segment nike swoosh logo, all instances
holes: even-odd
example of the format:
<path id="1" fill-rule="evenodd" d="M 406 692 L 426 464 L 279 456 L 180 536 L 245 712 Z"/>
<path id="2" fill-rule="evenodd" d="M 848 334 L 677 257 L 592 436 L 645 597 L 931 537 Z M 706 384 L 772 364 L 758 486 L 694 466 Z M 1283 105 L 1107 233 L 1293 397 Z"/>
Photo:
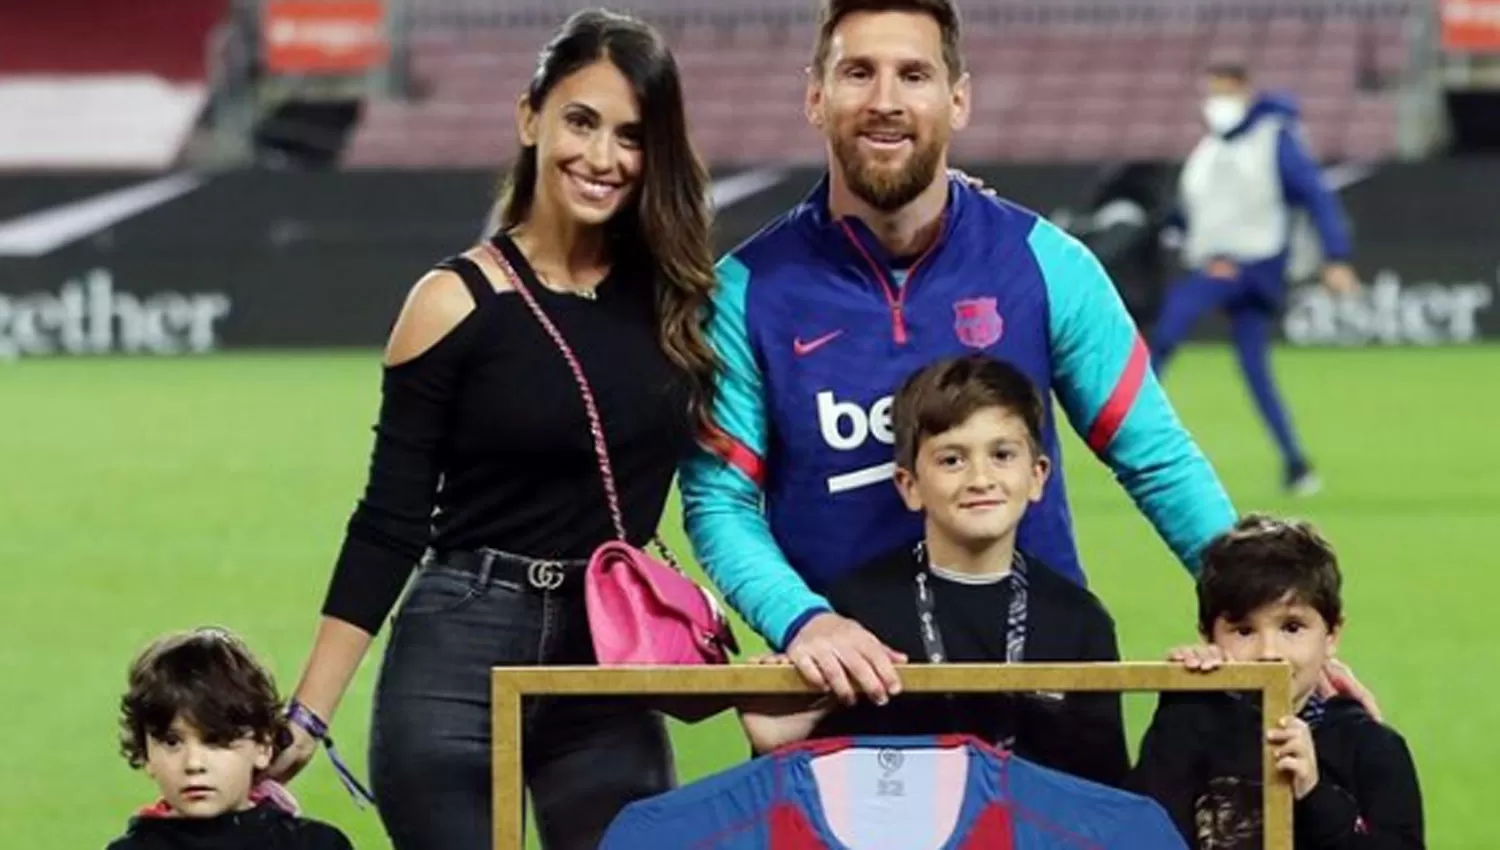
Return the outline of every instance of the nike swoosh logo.
<path id="1" fill-rule="evenodd" d="M 152 208 L 166 203 L 197 188 L 205 182 L 202 177 L 189 174 L 178 174 L 30 213 L 0 223 L 0 256 L 38 257 L 102 231 Z"/>
<path id="2" fill-rule="evenodd" d="M 793 345 L 795 354 L 800 357 L 810 354 L 842 335 L 843 330 L 836 330 L 807 342 L 803 341 L 799 338 L 794 338 Z"/>

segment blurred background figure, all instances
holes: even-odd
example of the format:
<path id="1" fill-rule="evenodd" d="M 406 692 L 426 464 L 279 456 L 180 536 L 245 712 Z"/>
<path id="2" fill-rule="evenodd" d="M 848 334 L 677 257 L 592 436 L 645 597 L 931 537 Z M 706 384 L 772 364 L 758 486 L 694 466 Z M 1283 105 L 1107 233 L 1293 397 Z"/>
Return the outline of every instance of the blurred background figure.
<path id="1" fill-rule="evenodd" d="M 1156 317 L 1168 276 L 1176 270 L 1166 236 L 1174 205 L 1170 181 L 1172 170 L 1160 163 L 1147 161 L 1126 161 L 1103 166 L 1080 212 L 1066 207 L 1055 212 L 1052 219 L 1084 242 L 1106 266 L 1136 324 L 1145 326 Z"/>
<path id="2" fill-rule="evenodd" d="M 1352 247 L 1340 205 L 1303 143 L 1296 100 L 1285 93 L 1256 92 L 1243 65 L 1221 64 L 1210 68 L 1205 79 L 1202 112 L 1208 131 L 1184 163 L 1172 226 L 1182 230 L 1183 261 L 1190 273 L 1171 287 L 1153 332 L 1151 347 L 1156 371 L 1163 374 L 1170 358 L 1198 320 L 1210 311 L 1227 310 L 1239 364 L 1261 415 L 1274 436 L 1283 461 L 1283 485 L 1289 492 L 1309 496 L 1321 486 L 1296 436 L 1270 368 L 1269 348 L 1275 314 L 1284 301 L 1291 237 L 1298 214 L 1310 215 L 1326 258 L 1321 279 L 1334 293 L 1351 294 L 1359 284 L 1349 260 Z"/>

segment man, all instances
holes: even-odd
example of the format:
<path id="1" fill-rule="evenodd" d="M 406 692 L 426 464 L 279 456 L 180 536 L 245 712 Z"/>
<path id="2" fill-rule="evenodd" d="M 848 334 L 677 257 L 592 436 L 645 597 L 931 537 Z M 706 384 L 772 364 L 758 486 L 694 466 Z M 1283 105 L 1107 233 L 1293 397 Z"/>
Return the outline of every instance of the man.
<path id="1" fill-rule="evenodd" d="M 1112 469 L 1176 555 L 1191 569 L 1199 549 L 1237 517 L 1207 460 L 1184 430 L 1151 373 L 1147 352 L 1102 266 L 1078 242 L 1027 210 L 992 199 L 947 173 L 948 139 L 968 121 L 971 94 L 958 49 L 959 21 L 951 0 L 825 0 L 806 99 L 807 117 L 828 139 L 830 172 L 807 199 L 723 259 L 710 336 L 723 364 L 714 414 L 719 430 L 684 467 L 681 484 L 688 534 L 710 577 L 755 630 L 788 655 L 809 681 L 854 702 L 856 686 L 878 704 L 900 690 L 893 663 L 905 660 L 851 620 L 836 615 L 817 589 L 881 552 L 921 538 L 921 518 L 905 509 L 889 479 L 893 469 L 892 392 L 917 368 L 947 356 L 979 350 L 1017 365 L 1046 396 L 1055 392 L 1072 424 Z M 1074 580 L 1083 583 L 1061 474 L 1054 474 L 1019 529 L 1019 546 Z M 1050 419 L 1043 428 L 1044 449 L 1061 471 L 1057 428 Z"/>
<path id="2" fill-rule="evenodd" d="M 1270 371 L 1269 350 L 1272 324 L 1284 298 L 1290 247 L 1303 211 L 1317 232 L 1324 258 L 1322 282 L 1335 292 L 1346 293 L 1359 287 L 1349 262 L 1350 240 L 1336 196 L 1323 184 L 1318 167 L 1299 139 L 1296 104 L 1286 95 L 1256 94 L 1243 67 L 1224 65 L 1208 71 L 1203 112 L 1209 131 L 1187 160 L 1180 178 L 1181 218 L 1176 222 L 1184 231 L 1183 257 L 1191 273 L 1170 288 L 1152 336 L 1152 354 L 1159 376 L 1196 321 L 1211 310 L 1227 310 L 1237 356 L 1260 413 L 1275 438 L 1283 460 L 1283 486 L 1294 495 L 1316 493 L 1321 485 L 1298 441 Z"/>

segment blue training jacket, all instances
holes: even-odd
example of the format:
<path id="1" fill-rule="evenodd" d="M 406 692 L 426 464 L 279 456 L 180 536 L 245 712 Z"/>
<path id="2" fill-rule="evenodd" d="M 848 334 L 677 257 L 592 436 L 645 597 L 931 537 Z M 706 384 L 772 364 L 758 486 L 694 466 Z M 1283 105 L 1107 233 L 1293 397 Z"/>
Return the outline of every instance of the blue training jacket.
<path id="1" fill-rule="evenodd" d="M 1055 393 L 1072 426 L 1109 466 L 1179 559 L 1195 573 L 1198 551 L 1237 517 L 1212 468 L 1179 421 L 1150 369 L 1148 353 L 1114 286 L 1095 257 L 1076 240 L 1030 211 L 985 195 L 953 177 L 939 237 L 898 282 L 891 257 L 861 220 L 831 217 L 826 176 L 803 202 L 721 259 L 710 341 L 723 363 L 713 415 L 722 439 L 706 442 L 684 463 L 680 478 L 687 532 L 699 561 L 732 607 L 775 647 L 784 647 L 801 623 L 831 608 L 817 589 L 874 557 L 921 538 L 922 520 L 903 506 L 893 484 L 892 393 L 913 370 L 945 356 L 981 350 L 1014 364 L 1033 380 L 1044 398 Z M 1056 423 L 1048 416 L 1041 439 L 1055 466 L 1040 503 L 1030 507 L 1019 529 L 1018 546 L 1076 581 L 1083 582 L 1067 501 Z"/>

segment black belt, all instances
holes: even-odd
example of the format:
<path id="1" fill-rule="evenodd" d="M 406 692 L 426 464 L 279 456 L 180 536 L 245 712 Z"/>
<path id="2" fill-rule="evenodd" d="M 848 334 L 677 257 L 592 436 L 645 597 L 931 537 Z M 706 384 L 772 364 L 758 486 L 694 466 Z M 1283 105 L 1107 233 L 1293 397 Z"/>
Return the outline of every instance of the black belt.
<path id="1" fill-rule="evenodd" d="M 488 549 L 429 553 L 423 564 L 424 568 L 437 567 L 464 572 L 475 576 L 479 584 L 497 581 L 517 585 L 529 590 L 570 595 L 582 593 L 587 562 L 571 560 L 539 559 Z"/>

